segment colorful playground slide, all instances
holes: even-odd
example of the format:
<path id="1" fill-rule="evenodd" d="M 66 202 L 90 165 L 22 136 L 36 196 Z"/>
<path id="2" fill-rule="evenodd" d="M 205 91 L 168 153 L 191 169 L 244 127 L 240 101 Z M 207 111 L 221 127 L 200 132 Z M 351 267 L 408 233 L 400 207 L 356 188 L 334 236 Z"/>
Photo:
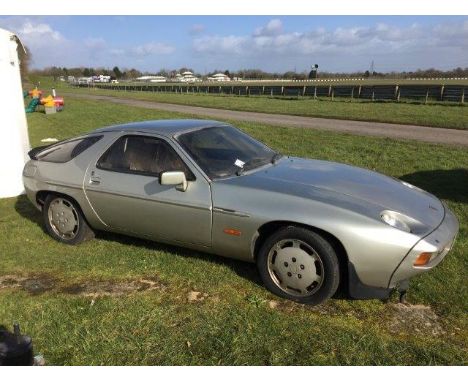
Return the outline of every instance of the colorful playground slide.
<path id="1" fill-rule="evenodd" d="M 44 105 L 46 109 L 47 114 L 47 108 L 53 108 L 54 112 L 63 110 L 64 105 L 64 101 L 63 97 L 59 97 L 55 96 L 50 95 L 46 97 L 42 97 L 43 92 L 36 88 L 30 91 L 23 91 L 24 98 L 31 95 L 32 99 L 28 105 L 25 109 L 26 113 L 30 113 L 35 112 L 39 105 Z"/>
<path id="2" fill-rule="evenodd" d="M 40 99 L 38 98 L 33 98 L 29 103 L 25 110 L 27 114 L 28 113 L 31 113 L 35 111 L 37 107 L 40 103 Z"/>

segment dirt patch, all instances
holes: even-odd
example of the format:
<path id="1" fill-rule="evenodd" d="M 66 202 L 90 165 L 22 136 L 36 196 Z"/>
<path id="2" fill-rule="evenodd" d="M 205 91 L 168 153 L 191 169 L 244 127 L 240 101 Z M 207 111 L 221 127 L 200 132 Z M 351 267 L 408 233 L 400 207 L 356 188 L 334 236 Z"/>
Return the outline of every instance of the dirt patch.
<path id="1" fill-rule="evenodd" d="M 41 277 L 43 278 L 29 279 L 25 279 L 21 284 L 22 289 L 28 292 L 33 295 L 37 295 L 51 290 L 55 288 L 56 282 L 55 280 L 47 277 Z"/>
<path id="2" fill-rule="evenodd" d="M 37 276 L 25 277 L 13 275 L 6 275 L 4 276 L 0 276 L 0 289 L 21 289 L 28 292 L 33 295 L 37 295 L 51 290 L 55 288 L 56 284 L 56 280 L 48 276 L 41 275 Z"/>
<path id="3" fill-rule="evenodd" d="M 392 311 L 389 322 L 389 331 L 396 334 L 414 333 L 429 334 L 436 336 L 445 334 L 438 316 L 429 306 L 421 305 L 412 305 L 399 303 L 391 305 Z"/>
<path id="4" fill-rule="evenodd" d="M 137 292 L 156 290 L 163 290 L 166 286 L 158 280 L 152 279 L 139 279 L 141 280 L 123 281 L 116 282 L 108 281 L 89 281 L 60 288 L 60 292 L 68 294 L 88 296 L 94 297 L 124 295 Z"/>
<path id="5" fill-rule="evenodd" d="M 197 291 L 193 291 L 193 290 L 187 293 L 187 301 L 190 302 L 200 302 L 204 300 L 210 296 L 206 293 L 204 293 Z"/>
<path id="6" fill-rule="evenodd" d="M 295 303 L 285 300 L 269 300 L 268 299 L 267 304 L 270 309 L 277 310 L 284 312 L 292 312 L 298 310 L 298 308 Z"/>
<path id="7" fill-rule="evenodd" d="M 20 277 L 7 275 L 5 276 L 1 276 L 0 279 L 0 289 L 13 288 L 17 288 L 21 287 L 21 282 L 27 278 L 25 278 Z"/>
<path id="8" fill-rule="evenodd" d="M 32 295 L 38 295 L 49 291 L 53 291 L 61 293 L 96 297 L 101 296 L 123 295 L 138 292 L 165 289 L 166 285 L 156 278 L 143 278 L 138 280 L 120 281 L 87 281 L 70 285 L 60 285 L 58 281 L 46 275 L 36 275 L 27 277 L 12 275 L 0 276 L 0 290 L 5 289 L 20 289 L 28 292 Z"/>

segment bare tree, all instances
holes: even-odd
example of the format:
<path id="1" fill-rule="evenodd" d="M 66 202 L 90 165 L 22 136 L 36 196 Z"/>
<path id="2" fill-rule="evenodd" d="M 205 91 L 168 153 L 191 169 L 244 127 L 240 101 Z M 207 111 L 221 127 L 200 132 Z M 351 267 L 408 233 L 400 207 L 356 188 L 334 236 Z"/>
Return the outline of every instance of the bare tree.
<path id="1" fill-rule="evenodd" d="M 28 80 L 29 71 L 30 67 L 30 64 L 32 60 L 32 56 L 30 51 L 25 45 L 24 47 L 24 51 L 19 45 L 18 48 L 18 52 L 20 67 L 20 72 L 23 83 L 24 82 Z"/>

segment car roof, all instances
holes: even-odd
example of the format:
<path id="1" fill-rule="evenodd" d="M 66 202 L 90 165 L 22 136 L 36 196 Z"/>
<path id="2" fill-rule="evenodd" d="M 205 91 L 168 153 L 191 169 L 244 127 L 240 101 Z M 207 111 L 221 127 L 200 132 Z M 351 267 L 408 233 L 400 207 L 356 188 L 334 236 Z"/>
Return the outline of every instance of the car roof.
<path id="1" fill-rule="evenodd" d="M 167 120 L 151 120 L 110 126 L 98 129 L 92 132 L 127 132 L 136 133 L 134 132 L 156 133 L 170 137 L 183 132 L 209 127 L 227 125 L 226 123 L 212 120 L 184 119 L 171 119 Z"/>

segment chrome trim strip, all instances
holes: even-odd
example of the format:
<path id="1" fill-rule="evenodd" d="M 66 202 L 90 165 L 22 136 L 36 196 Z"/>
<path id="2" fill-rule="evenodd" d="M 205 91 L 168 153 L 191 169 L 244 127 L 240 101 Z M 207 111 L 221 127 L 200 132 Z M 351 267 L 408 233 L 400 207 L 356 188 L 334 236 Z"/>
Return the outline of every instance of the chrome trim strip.
<path id="1" fill-rule="evenodd" d="M 191 208 L 195 209 L 211 211 L 211 206 L 205 206 L 193 204 L 185 204 L 171 201 L 167 200 L 155 199 L 147 198 L 135 195 L 118 193 L 109 191 L 105 191 L 101 189 L 88 186 L 86 189 L 87 192 L 93 192 L 107 194 L 111 195 L 136 199 L 165 204 L 183 207 Z"/>
<path id="2" fill-rule="evenodd" d="M 74 189 L 81 190 L 83 191 L 83 189 L 82 187 L 68 184 L 60 183 L 56 182 L 44 181 L 43 182 L 51 186 L 62 187 Z"/>
<path id="3" fill-rule="evenodd" d="M 244 212 L 228 209 L 223 208 L 219 207 L 213 207 L 213 212 L 216 212 L 225 214 L 232 215 L 240 217 L 250 217 L 250 215 Z"/>

